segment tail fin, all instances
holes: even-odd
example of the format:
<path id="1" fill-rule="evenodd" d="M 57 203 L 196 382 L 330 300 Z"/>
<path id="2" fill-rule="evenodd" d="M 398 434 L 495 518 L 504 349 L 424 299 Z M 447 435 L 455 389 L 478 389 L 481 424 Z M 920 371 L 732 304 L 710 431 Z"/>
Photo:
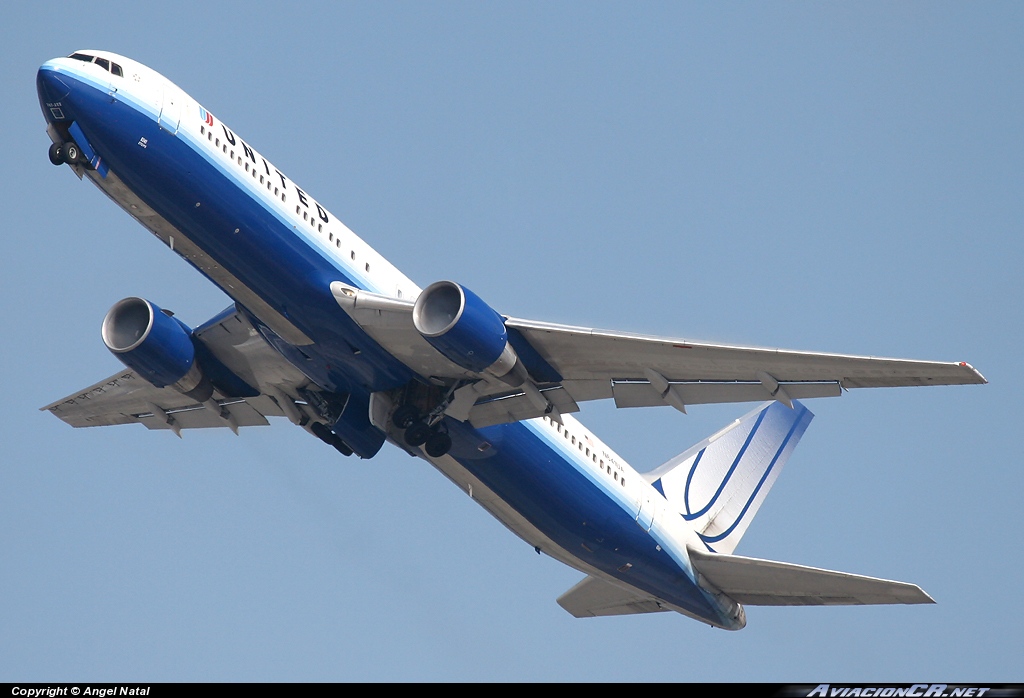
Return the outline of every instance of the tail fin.
<path id="1" fill-rule="evenodd" d="M 647 478 L 694 526 L 709 551 L 723 553 L 733 552 L 794 448 L 814 415 L 796 400 L 791 409 L 777 402 L 766 403 L 648 474 Z"/>

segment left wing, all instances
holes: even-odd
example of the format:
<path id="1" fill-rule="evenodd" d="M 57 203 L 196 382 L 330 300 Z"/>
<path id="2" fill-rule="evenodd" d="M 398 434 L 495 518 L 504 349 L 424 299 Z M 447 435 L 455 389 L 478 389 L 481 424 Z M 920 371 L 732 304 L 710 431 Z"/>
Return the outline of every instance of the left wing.
<path id="1" fill-rule="evenodd" d="M 74 427 L 105 426 L 119 424 L 140 423 L 151 429 L 170 429 L 178 433 L 181 429 L 219 427 L 237 428 L 244 426 L 268 425 L 265 415 L 280 416 L 284 414 L 278 405 L 264 394 L 255 398 L 231 399 L 219 395 L 214 399 L 217 407 L 201 404 L 170 388 L 157 388 L 131 370 L 127 369 L 85 389 L 42 408 Z"/>
<path id="2" fill-rule="evenodd" d="M 558 598 L 556 603 L 576 618 L 637 614 L 667 611 L 671 609 L 664 605 L 654 597 L 635 590 L 626 590 L 593 576 L 588 576 Z"/>
<path id="3" fill-rule="evenodd" d="M 245 426 L 268 425 L 267 416 L 285 416 L 294 421 L 300 421 L 306 406 L 294 398 L 309 381 L 277 353 L 252 326 L 243 314 L 231 308 L 195 330 L 195 334 L 217 360 L 259 393 L 242 397 L 217 389 L 210 400 L 200 403 L 171 388 L 157 388 L 130 369 L 126 369 L 85 389 L 42 408 L 74 427 L 100 426 L 139 423 L 150 429 L 169 429 L 180 435 L 181 429 L 218 427 L 238 428 Z"/>
<path id="4" fill-rule="evenodd" d="M 494 378 L 459 367 L 440 354 L 416 331 L 412 318 L 414 303 L 355 289 L 336 282 L 331 287 L 337 301 L 362 328 L 393 355 L 423 377 L 449 383 L 460 381 L 473 384 L 459 389 L 448 413 L 477 427 L 532 418 L 546 414 L 578 412 L 578 402 L 614 398 L 617 407 L 672 406 L 684 412 L 686 405 L 776 399 L 791 407 L 793 399 L 838 396 L 846 388 L 974 384 L 986 383 L 984 377 L 969 364 L 832 354 L 705 343 L 507 318 L 504 325 L 533 383 L 516 389 Z"/>

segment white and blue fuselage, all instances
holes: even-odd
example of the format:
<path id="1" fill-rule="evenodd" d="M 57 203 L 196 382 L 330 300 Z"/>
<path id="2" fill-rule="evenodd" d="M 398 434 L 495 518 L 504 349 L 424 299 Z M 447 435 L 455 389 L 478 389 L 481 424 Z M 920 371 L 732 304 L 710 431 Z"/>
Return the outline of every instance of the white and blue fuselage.
<path id="1" fill-rule="evenodd" d="M 396 389 L 417 379 L 416 373 L 378 344 L 340 306 L 330 289 L 333 281 L 393 298 L 414 300 L 421 290 L 247 142 L 163 76 L 136 62 L 104 52 L 91 51 L 46 62 L 37 73 L 38 93 L 53 141 L 74 137 L 89 164 L 82 172 L 123 208 L 226 293 L 275 349 L 319 388 L 368 404 L 371 394 Z M 738 630 L 745 622 L 742 607 L 700 586 L 686 550 L 702 544 L 698 535 L 664 496 L 583 426 L 567 415 L 559 420 L 546 417 L 481 428 L 445 417 L 453 445 L 446 455 L 429 460 L 532 546 L 603 581 L 643 591 L 672 609 L 719 627 Z"/>

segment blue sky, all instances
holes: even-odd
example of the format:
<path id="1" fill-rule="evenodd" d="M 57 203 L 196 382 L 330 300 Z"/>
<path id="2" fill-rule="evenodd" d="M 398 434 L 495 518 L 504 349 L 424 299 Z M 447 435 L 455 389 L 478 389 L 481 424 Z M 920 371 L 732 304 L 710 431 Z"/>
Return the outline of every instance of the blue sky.
<path id="1" fill-rule="evenodd" d="M 1023 6 L 1012 3 L 705 4 L 489 3 L 113 4 L 8 8 L 0 31 L 5 232 L 0 278 L 7 399 L 0 402 L 0 680 L 668 680 L 672 681 L 1023 680 L 1020 430 L 1022 246 Z M 370 462 L 344 458 L 281 419 L 269 428 L 170 435 L 133 427 L 74 431 L 36 408 L 119 370 L 99 339 L 99 321 L 114 301 L 139 294 L 199 325 L 229 301 L 91 186 L 50 164 L 33 78 L 42 61 L 83 48 L 103 48 L 139 59 L 179 84 L 422 286 L 446 277 L 465 283 L 502 312 L 531 318 L 689 338 L 801 349 L 972 362 L 991 382 L 982 387 L 858 391 L 809 405 L 817 415 L 737 553 L 915 582 L 936 598 L 935 607 L 748 609 L 748 628 L 738 633 L 713 630 L 676 614 L 576 621 L 553 602 L 580 574 L 532 551 L 428 465 L 389 447 Z M 579 417 L 640 471 L 653 468 L 749 409 L 731 406 L 617 412 L 612 405 L 587 405 Z"/>

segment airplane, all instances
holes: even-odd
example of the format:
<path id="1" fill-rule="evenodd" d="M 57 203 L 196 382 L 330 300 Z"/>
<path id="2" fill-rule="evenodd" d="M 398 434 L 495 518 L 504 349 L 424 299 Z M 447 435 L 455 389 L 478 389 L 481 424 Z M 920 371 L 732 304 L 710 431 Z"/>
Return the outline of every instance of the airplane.
<path id="1" fill-rule="evenodd" d="M 813 416 L 800 400 L 831 397 L 856 388 L 986 383 L 971 365 L 735 346 L 562 325 L 505 316 L 461 284 L 443 279 L 421 289 L 207 109 L 158 72 L 128 58 L 99 50 L 84 50 L 45 62 L 37 72 L 37 90 L 50 141 L 49 160 L 90 182 L 232 299 L 234 304 L 194 329 L 148 299 L 130 297 L 115 303 L 102 321 L 102 340 L 126 369 L 43 408 L 73 427 L 134 424 L 179 435 L 185 429 L 266 425 L 269 417 L 284 417 L 346 456 L 374 457 L 387 442 L 430 463 L 534 549 L 579 570 L 585 577 L 556 601 L 576 618 L 673 611 L 718 628 L 737 630 L 747 625 L 744 605 L 934 604 L 917 585 L 735 555 L 737 545 Z M 610 399 L 620 408 L 667 406 L 684 413 L 691 405 L 761 402 L 745 416 L 650 472 L 638 472 L 572 415 L 583 402 Z"/>

